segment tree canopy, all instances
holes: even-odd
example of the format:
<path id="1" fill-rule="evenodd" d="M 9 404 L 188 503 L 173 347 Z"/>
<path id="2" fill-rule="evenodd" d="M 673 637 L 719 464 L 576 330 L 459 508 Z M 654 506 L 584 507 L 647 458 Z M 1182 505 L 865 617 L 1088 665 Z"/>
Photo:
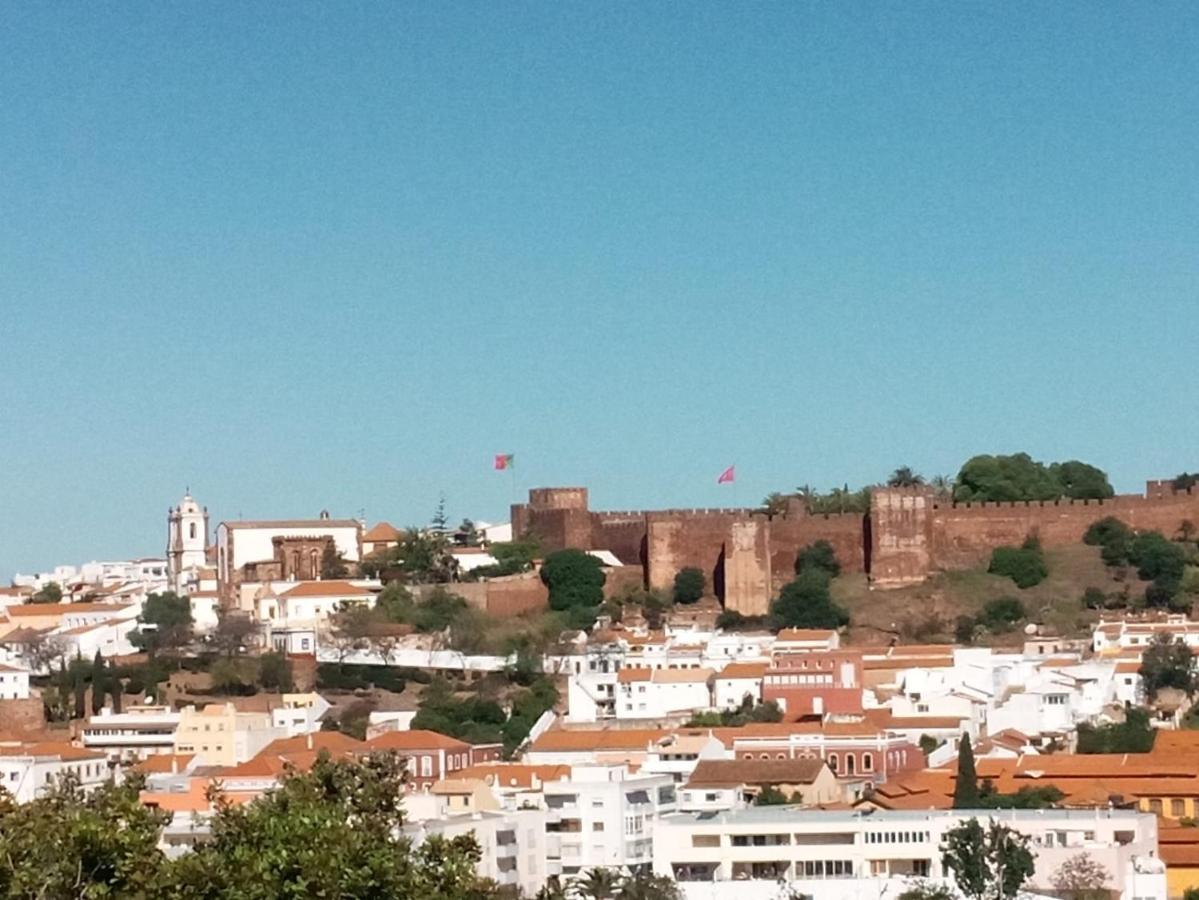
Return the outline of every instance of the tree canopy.
<path id="1" fill-rule="evenodd" d="M 1023 885 L 1033 873 L 1035 866 L 1027 837 L 993 820 L 985 829 L 977 819 L 970 819 L 945 832 L 942 848 L 942 861 L 945 868 L 953 873 L 955 883 L 962 893 L 976 900 L 1002 900 L 1016 896 Z"/>
<path id="2" fill-rule="evenodd" d="M 988 571 L 989 573 L 1010 578 L 1019 588 L 1024 589 L 1034 586 L 1044 580 L 1048 574 L 1048 567 L 1039 541 L 1029 536 L 1020 547 L 1001 546 L 993 549 Z"/>
<path id="3" fill-rule="evenodd" d="M 600 560 L 584 551 L 575 549 L 564 549 L 547 555 L 539 574 L 549 590 L 549 604 L 551 609 L 562 611 L 583 607 L 588 608 L 598 607 L 603 600 L 603 588 L 605 576 Z"/>
<path id="4" fill-rule="evenodd" d="M 849 615 L 843 608 L 833 602 L 829 587 L 830 580 L 827 573 L 817 568 L 809 568 L 800 573 L 794 580 L 785 585 L 771 606 L 771 616 L 776 627 L 786 627 L 832 629 L 841 628 L 849 623 Z"/>
<path id="5" fill-rule="evenodd" d="M 696 602 L 702 598 L 706 587 L 706 580 L 702 570 L 694 567 L 687 567 L 680 570 L 675 576 L 672 595 L 674 603 L 691 604 Z"/>
<path id="6" fill-rule="evenodd" d="M 1075 460 L 1047 465 L 1032 459 L 1026 452 L 1010 455 L 980 455 L 971 458 L 963 465 L 957 477 L 953 497 L 960 502 L 1046 500 L 1062 498 L 1083 499 L 1099 499 L 1113 496 L 1114 492 L 1104 472 L 1088 464 Z"/>
<path id="7" fill-rule="evenodd" d="M 177 649 L 185 646 L 191 641 L 193 621 L 189 599 L 169 591 L 149 594 L 139 617 L 139 622 L 145 626 L 131 633 L 130 638 L 134 644 L 152 656 L 159 651 Z"/>
<path id="8" fill-rule="evenodd" d="M 968 735 L 963 732 L 959 741 L 958 766 L 953 799 L 953 809 L 969 809 L 978 808 L 980 796 L 973 751 Z"/>
<path id="9" fill-rule="evenodd" d="M 1194 658 L 1189 647 L 1184 643 L 1166 634 L 1159 634 L 1143 652 L 1140 673 L 1146 694 L 1150 697 L 1163 688 L 1173 688 L 1185 691 L 1189 695 L 1194 694 L 1197 686 Z"/>
<path id="10" fill-rule="evenodd" d="M 838 576 L 841 571 L 841 565 L 830 542 L 821 539 L 801 548 L 797 555 L 794 568 L 797 575 L 807 570 L 818 570 L 824 573 L 830 578 Z"/>

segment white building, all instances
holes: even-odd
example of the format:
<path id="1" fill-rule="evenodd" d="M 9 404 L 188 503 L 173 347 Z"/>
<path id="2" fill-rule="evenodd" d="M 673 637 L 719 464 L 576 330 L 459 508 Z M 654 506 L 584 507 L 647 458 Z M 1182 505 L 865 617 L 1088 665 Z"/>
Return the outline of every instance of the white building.
<path id="1" fill-rule="evenodd" d="M 671 717 L 688 718 L 693 711 L 709 710 L 712 706 L 712 687 L 715 673 L 709 669 L 644 669 L 626 668 L 618 673 L 615 700 L 615 715 L 617 719 L 655 719 Z"/>
<path id="2" fill-rule="evenodd" d="M 547 875 L 573 878 L 593 868 L 633 869 L 650 866 L 654 858 L 654 833 L 660 815 L 676 810 L 676 788 L 670 776 L 631 776 L 627 766 L 577 766 L 572 769 L 570 779 L 542 784 L 546 807 L 547 857 Z"/>
<path id="3" fill-rule="evenodd" d="M 946 832 L 975 815 L 964 811 L 880 812 L 872 813 L 804 810 L 786 807 L 755 807 L 707 815 L 678 814 L 662 818 L 655 831 L 655 872 L 676 879 L 689 899 L 711 898 L 722 884 L 726 897 L 730 882 L 736 882 L 736 896 L 749 899 L 775 897 L 781 882 L 804 893 L 831 898 L 852 895 L 856 880 L 902 877 L 946 879 L 940 849 Z M 1111 875 L 1111 886 L 1125 900 L 1166 900 L 1165 870 L 1157 858 L 1157 818 L 1152 815 L 1123 810 L 981 811 L 981 815 L 1029 836 L 1037 867 L 1027 886 L 1032 890 L 1051 887 L 1053 875 L 1064 862 L 1084 852 Z"/>
<path id="4" fill-rule="evenodd" d="M 336 549 L 347 562 L 357 562 L 361 557 L 362 524 L 355 520 L 335 520 L 322 513 L 321 518 L 310 520 L 237 521 L 219 523 L 216 536 L 218 577 L 222 585 L 232 585 L 240 579 L 240 573 L 245 564 L 266 562 L 274 559 L 274 539 L 279 538 L 331 538 Z"/>
<path id="5" fill-rule="evenodd" d="M 185 592 L 189 573 L 198 571 L 207 565 L 208 527 L 208 511 L 197 503 L 188 490 L 177 507 L 168 510 L 167 575 L 171 591 L 181 595 Z"/>
<path id="6" fill-rule="evenodd" d="M 22 700 L 29 699 L 30 695 L 29 679 L 30 673 L 27 669 L 0 664 L 0 700 Z"/>
<path id="7" fill-rule="evenodd" d="M 172 753 L 177 729 L 183 715 L 165 706 L 134 706 L 118 714 L 107 707 L 91 717 L 82 728 L 81 737 L 84 748 L 105 754 L 109 759 L 122 761 L 141 760 L 154 755 Z"/>
<path id="8" fill-rule="evenodd" d="M 300 694 L 284 694 L 282 698 L 283 705 L 271 710 L 272 726 L 288 737 L 321 731 L 321 718 L 332 707 L 322 696 L 314 692 Z"/>
<path id="9" fill-rule="evenodd" d="M 715 674 L 714 683 L 714 705 L 719 710 L 736 710 L 747 700 L 756 705 L 762 701 L 762 691 L 763 679 L 769 666 L 768 661 L 731 663 Z"/>
<path id="10" fill-rule="evenodd" d="M 107 781 L 112 774 L 104 755 L 91 750 L 74 747 L 64 742 L 14 742 L 0 744 L 0 785 L 19 803 L 29 802 L 43 795 L 59 779 L 68 774 L 75 776 L 86 791 Z"/>

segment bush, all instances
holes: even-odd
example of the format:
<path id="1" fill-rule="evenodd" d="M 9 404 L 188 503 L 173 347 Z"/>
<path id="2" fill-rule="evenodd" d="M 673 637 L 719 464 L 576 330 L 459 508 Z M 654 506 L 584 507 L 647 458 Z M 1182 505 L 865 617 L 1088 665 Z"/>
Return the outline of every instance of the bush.
<path id="1" fill-rule="evenodd" d="M 282 653 L 273 652 L 264 654 L 259 658 L 258 682 L 264 689 L 290 693 L 293 687 L 293 682 L 290 663 Z"/>
<path id="2" fill-rule="evenodd" d="M 954 633 L 955 641 L 960 644 L 969 645 L 973 643 L 978 626 L 977 622 L 973 617 L 966 615 L 961 615 L 956 618 Z"/>
<path id="3" fill-rule="evenodd" d="M 1150 725 L 1147 711 L 1139 708 L 1127 708 L 1124 723 L 1095 726 L 1085 723 L 1079 725 L 1077 731 L 1077 750 L 1078 754 L 1145 753 L 1152 751 L 1156 731 Z"/>
<path id="4" fill-rule="evenodd" d="M 596 608 L 603 602 L 603 588 L 605 577 L 600 560 L 580 550 L 566 549 L 549 554 L 542 566 L 540 574 L 549 591 L 549 604 L 552 610 L 564 611 L 582 607 Z"/>
<path id="5" fill-rule="evenodd" d="M 746 616 L 735 610 L 725 610 L 717 617 L 716 626 L 721 629 L 733 631 L 742 630 L 761 630 L 768 629 L 771 624 L 769 617 L 763 616 Z"/>
<path id="6" fill-rule="evenodd" d="M 692 567 L 688 567 L 680 570 L 675 576 L 673 588 L 673 599 L 675 603 L 684 604 L 693 604 L 702 598 L 706 587 L 706 580 L 702 570 Z"/>
<path id="7" fill-rule="evenodd" d="M 1009 630 L 1013 624 L 1025 618 L 1026 614 L 1025 607 L 1019 599 L 1012 597 L 1002 597 L 988 602 L 984 607 L 978 621 L 982 626 L 995 633 Z"/>
<path id="8" fill-rule="evenodd" d="M 836 629 L 849 624 L 849 615 L 845 610 L 833 603 L 829 589 L 829 576 L 820 569 L 813 568 L 806 570 L 781 590 L 779 597 L 771 604 L 771 617 L 778 628 L 786 627 Z"/>
<path id="9" fill-rule="evenodd" d="M 841 567 L 831 544 L 825 540 L 819 540 L 799 550 L 795 563 L 795 573 L 799 575 L 808 570 L 814 569 L 824 572 L 831 578 L 840 575 Z"/>
<path id="10" fill-rule="evenodd" d="M 318 666 L 317 673 L 317 688 L 323 690 L 339 690 L 346 691 L 365 690 L 375 687 L 397 693 L 403 693 L 407 680 L 422 684 L 428 684 L 432 677 L 427 671 L 409 668 L 326 663 Z"/>
<path id="11" fill-rule="evenodd" d="M 1172 582 L 1176 585 L 1181 582 L 1185 567 L 1186 555 L 1182 547 L 1164 537 L 1160 532 L 1149 531 L 1138 534 L 1132 541 L 1128 555 L 1129 561 L 1138 567 L 1138 577 L 1147 581 Z"/>
<path id="12" fill-rule="evenodd" d="M 1094 587 L 1087 587 L 1084 592 L 1081 599 L 1082 607 L 1089 609 L 1101 609 L 1106 607 L 1108 599 L 1106 595 L 1100 588 Z"/>
<path id="13" fill-rule="evenodd" d="M 1095 546 L 1103 546 L 1115 542 L 1124 542 L 1131 541 L 1133 534 L 1131 529 L 1119 519 L 1109 516 L 1092 523 L 1084 533 L 1083 542 L 1088 545 Z"/>
<path id="14" fill-rule="evenodd" d="M 1044 580 L 1048 573 L 1048 568 L 1038 541 L 1030 536 L 1021 547 L 998 547 L 993 550 L 988 573 L 1010 578 L 1021 589 L 1032 587 Z"/>

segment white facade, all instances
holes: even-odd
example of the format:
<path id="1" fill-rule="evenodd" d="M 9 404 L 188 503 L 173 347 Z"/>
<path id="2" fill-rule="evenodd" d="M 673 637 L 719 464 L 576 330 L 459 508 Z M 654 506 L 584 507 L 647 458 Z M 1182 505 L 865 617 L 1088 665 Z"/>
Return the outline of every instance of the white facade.
<path id="1" fill-rule="evenodd" d="M 546 806 L 547 874 L 573 878 L 595 867 L 622 869 L 649 865 L 654 859 L 654 833 L 660 815 L 676 810 L 676 787 L 670 776 L 630 776 L 627 766 L 575 766 L 569 780 L 544 783 L 543 790 Z"/>
<path id="2" fill-rule="evenodd" d="M 229 583 L 232 574 L 248 563 L 267 561 L 274 558 L 273 538 L 278 537 L 331 537 L 337 549 L 346 561 L 355 562 L 359 560 L 359 545 L 362 528 L 360 523 L 350 520 L 335 520 L 323 518 L 305 521 L 222 522 L 217 529 L 218 577 L 222 583 Z"/>
<path id="3" fill-rule="evenodd" d="M 168 510 L 167 569 L 167 575 L 171 590 L 179 594 L 184 593 L 189 572 L 195 572 L 207 565 L 206 553 L 208 544 L 208 514 L 206 508 L 201 508 L 188 491 L 178 506 Z"/>
<path id="4" fill-rule="evenodd" d="M 29 802 L 43 795 L 58 779 L 68 774 L 74 775 L 85 790 L 93 788 L 107 781 L 112 774 L 103 754 L 56 743 L 34 743 L 28 744 L 0 746 L 0 785 L 19 803 Z"/>
<path id="5" fill-rule="evenodd" d="M 429 836 L 438 835 L 448 838 L 473 834 L 480 847 L 481 855 L 476 871 L 480 876 L 492 879 L 502 886 L 520 889 L 522 895 L 531 897 L 546 883 L 546 812 L 540 808 L 513 810 L 478 811 L 414 820 L 409 816 L 403 832 L 418 846 Z"/>
<path id="6" fill-rule="evenodd" d="M 165 706 L 135 706 L 118 714 L 106 707 L 97 715 L 92 716 L 82 728 L 81 736 L 83 747 L 105 754 L 111 760 L 141 760 L 153 755 L 173 752 L 174 742 L 181 715 Z"/>
<path id="7" fill-rule="evenodd" d="M 320 731 L 322 717 L 332 706 L 316 692 L 304 694 L 287 694 L 283 696 L 283 706 L 273 709 L 271 713 L 273 727 L 288 737 Z"/>
<path id="8" fill-rule="evenodd" d="M 22 700 L 29 699 L 30 695 L 29 679 L 30 673 L 27 669 L 0 664 L 0 700 Z"/>
<path id="9" fill-rule="evenodd" d="M 738 881 L 737 893 L 757 883 L 777 892 L 780 881 L 805 893 L 809 887 L 830 882 L 849 886 L 857 879 L 901 877 L 945 878 L 940 849 L 946 832 L 976 815 L 964 811 L 886 812 L 863 813 L 806 810 L 784 807 L 756 807 L 705 816 L 677 814 L 659 821 L 655 836 L 655 872 L 677 879 L 689 897 L 709 897 L 714 885 Z M 1111 887 L 1125 900 L 1166 900 L 1165 870 L 1157 858 L 1157 818 L 1152 815 L 1123 810 L 1070 811 L 1058 810 L 1014 811 L 981 811 L 979 818 L 992 819 L 1030 837 L 1037 867 L 1028 888 L 1049 888 L 1059 865 L 1084 852 L 1111 874 Z"/>
<path id="10" fill-rule="evenodd" d="M 643 670 L 627 669 L 618 674 L 614 710 L 617 719 L 656 719 L 670 717 L 688 717 L 692 712 L 708 710 L 712 708 L 712 685 L 714 673 L 707 669 L 672 670 L 668 669 Z"/>

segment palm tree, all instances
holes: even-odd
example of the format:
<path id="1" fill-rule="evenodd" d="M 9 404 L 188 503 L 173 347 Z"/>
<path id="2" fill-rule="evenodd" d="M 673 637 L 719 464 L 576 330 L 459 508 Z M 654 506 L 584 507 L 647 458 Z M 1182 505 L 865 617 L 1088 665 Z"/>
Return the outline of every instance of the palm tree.
<path id="1" fill-rule="evenodd" d="M 942 474 L 931 477 L 930 484 L 937 495 L 947 497 L 952 496 L 954 485 L 954 479 L 950 476 Z"/>
<path id="2" fill-rule="evenodd" d="M 613 871 L 602 868 L 593 868 L 573 886 L 573 896 L 579 900 L 615 900 L 620 881 L 618 874 Z"/>
<path id="3" fill-rule="evenodd" d="M 899 466 L 892 474 L 886 483 L 890 487 L 913 487 L 923 485 L 925 480 L 909 466 Z"/>
<path id="4" fill-rule="evenodd" d="M 659 876 L 647 871 L 642 871 L 625 877 L 621 882 L 619 888 L 619 900 L 682 900 L 683 894 L 673 880 L 665 876 Z"/>
<path id="5" fill-rule="evenodd" d="M 787 503 L 787 496 L 779 492 L 772 492 L 764 498 L 761 505 L 764 512 L 771 517 L 781 515 L 785 511 Z"/>

